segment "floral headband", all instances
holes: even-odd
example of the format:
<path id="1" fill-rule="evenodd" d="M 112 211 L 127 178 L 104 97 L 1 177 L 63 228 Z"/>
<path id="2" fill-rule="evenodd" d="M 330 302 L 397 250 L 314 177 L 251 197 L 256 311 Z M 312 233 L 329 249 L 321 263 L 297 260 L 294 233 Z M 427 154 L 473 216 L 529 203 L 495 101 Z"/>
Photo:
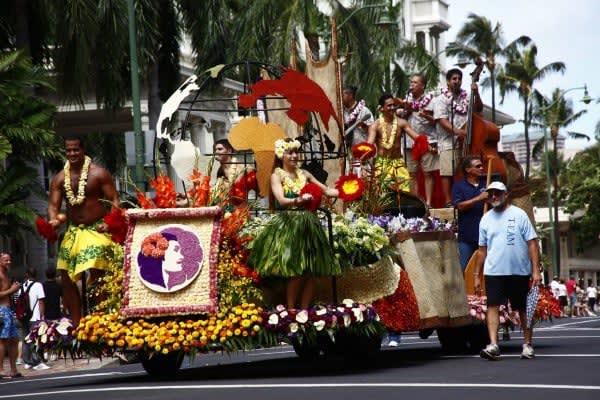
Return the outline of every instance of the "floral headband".
<path id="1" fill-rule="evenodd" d="M 275 141 L 275 155 L 280 159 L 282 159 L 284 152 L 288 150 L 297 150 L 301 147 L 301 143 L 298 140 L 286 141 L 283 139 L 279 139 Z"/>

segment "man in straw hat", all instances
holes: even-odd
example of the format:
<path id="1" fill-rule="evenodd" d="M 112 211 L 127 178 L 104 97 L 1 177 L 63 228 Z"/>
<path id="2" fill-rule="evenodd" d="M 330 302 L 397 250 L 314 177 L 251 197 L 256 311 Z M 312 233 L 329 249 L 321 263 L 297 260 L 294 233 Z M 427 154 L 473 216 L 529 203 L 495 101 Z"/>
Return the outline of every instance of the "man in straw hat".
<path id="1" fill-rule="evenodd" d="M 498 360 L 500 356 L 498 341 L 499 315 L 499 306 L 509 300 L 513 309 L 518 310 L 524 334 L 524 341 L 521 358 L 530 359 L 534 357 L 534 351 L 532 345 L 532 328 L 526 326 L 526 301 L 530 279 L 533 285 L 538 285 L 541 281 L 539 249 L 535 230 L 526 213 L 521 209 L 509 203 L 507 189 L 503 183 L 496 181 L 487 185 L 488 201 L 493 208 L 481 218 L 479 229 L 479 256 L 475 271 L 475 288 L 478 292 L 481 287 L 481 271 L 484 274 L 488 308 L 486 317 L 490 344 L 479 353 L 481 357 L 490 360 Z"/>

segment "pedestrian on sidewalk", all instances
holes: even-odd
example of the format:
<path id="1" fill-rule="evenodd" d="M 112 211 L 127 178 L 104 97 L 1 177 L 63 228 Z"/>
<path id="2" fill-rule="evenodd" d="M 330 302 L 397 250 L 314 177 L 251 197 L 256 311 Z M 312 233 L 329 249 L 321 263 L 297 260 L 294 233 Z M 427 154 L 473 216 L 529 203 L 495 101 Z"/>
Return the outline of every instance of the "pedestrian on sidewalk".
<path id="1" fill-rule="evenodd" d="M 37 322 L 45 319 L 45 295 L 43 286 L 40 282 L 36 281 L 36 270 L 31 267 L 26 270 L 25 277 L 25 281 L 22 288 L 23 291 L 28 292 L 29 298 L 29 305 L 32 315 L 29 320 L 21 321 L 24 328 L 25 336 L 29 333 L 32 326 Z M 22 353 L 25 369 L 43 370 L 51 368 L 43 362 L 43 355 L 33 349 L 33 345 L 25 341 L 23 342 Z"/>
<path id="2" fill-rule="evenodd" d="M 11 280 L 8 275 L 8 270 L 12 264 L 10 255 L 6 253 L 0 253 L 0 319 L 1 323 L 0 332 L 0 377 L 9 379 L 21 377 L 21 373 L 17 370 L 16 363 L 18 343 L 18 335 L 16 327 L 16 319 L 11 308 L 11 295 L 19 290 L 20 284 Z M 4 372 L 4 359 L 6 354 L 8 354 L 10 371 L 7 376 Z"/>
<path id="3" fill-rule="evenodd" d="M 507 187 L 501 182 L 492 182 L 486 189 L 492 209 L 482 217 L 479 227 L 479 255 L 476 266 L 474 283 L 476 291 L 481 291 L 481 272 L 484 274 L 487 298 L 487 313 L 486 317 L 490 344 L 479 353 L 481 357 L 490 360 L 498 360 L 500 356 L 498 341 L 499 315 L 499 306 L 509 300 L 513 309 L 518 311 L 524 334 L 524 341 L 521 358 L 530 359 L 534 357 L 534 351 L 532 345 L 532 327 L 527 327 L 526 308 L 526 301 L 531 278 L 533 285 L 539 285 L 541 281 L 539 249 L 535 229 L 524 211 L 508 202 Z"/>

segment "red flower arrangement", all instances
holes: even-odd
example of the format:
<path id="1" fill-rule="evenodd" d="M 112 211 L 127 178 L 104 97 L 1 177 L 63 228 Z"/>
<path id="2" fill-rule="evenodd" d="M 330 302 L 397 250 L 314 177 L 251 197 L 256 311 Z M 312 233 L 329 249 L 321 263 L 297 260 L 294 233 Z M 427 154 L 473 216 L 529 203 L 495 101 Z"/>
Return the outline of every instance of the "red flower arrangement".
<path id="1" fill-rule="evenodd" d="M 242 226 L 246 223 L 249 217 L 249 207 L 248 205 L 236 208 L 230 215 L 224 218 L 221 224 L 221 232 L 223 237 L 230 238 L 238 242 L 239 240 L 237 233 L 241 230 Z"/>
<path id="2" fill-rule="evenodd" d="M 560 317 L 561 313 L 560 306 L 558 301 L 553 295 L 550 289 L 542 286 L 539 286 L 539 295 L 538 300 L 534 314 L 533 321 L 550 320 L 554 317 Z"/>
<path id="3" fill-rule="evenodd" d="M 339 192 L 339 198 L 346 202 L 354 201 L 360 199 L 365 189 L 365 184 L 363 180 L 359 178 L 356 174 L 351 174 L 347 175 L 340 176 L 336 182 L 335 185 Z"/>
<path id="4" fill-rule="evenodd" d="M 383 323 L 386 327 L 393 331 L 409 331 L 418 330 L 420 325 L 420 315 L 417 301 L 415 293 L 407 272 L 402 269 L 400 273 L 400 281 L 398 287 L 394 293 L 376 301 L 372 304 Z"/>
<path id="5" fill-rule="evenodd" d="M 119 208 L 113 207 L 110 213 L 106 214 L 104 218 L 104 223 L 108 226 L 108 230 L 111 234 L 111 238 L 115 243 L 123 244 L 125 240 L 127 232 L 128 227 L 127 222 L 125 216 L 125 210 Z"/>
<path id="6" fill-rule="evenodd" d="M 233 266 L 233 273 L 238 276 L 251 278 L 255 284 L 259 284 L 261 281 L 260 274 L 259 276 L 258 272 L 249 266 L 241 263 L 235 263 Z"/>
<path id="7" fill-rule="evenodd" d="M 414 142 L 411 154 L 413 160 L 417 161 L 420 160 L 423 155 L 429 151 L 429 145 L 428 138 L 425 134 L 421 134 L 417 136 Z"/>
<path id="8" fill-rule="evenodd" d="M 139 205 L 144 209 L 151 209 L 156 208 L 156 206 L 152 200 L 148 199 L 145 195 L 145 194 L 138 190 L 137 192 L 136 190 L 136 197 Z"/>
<path id="9" fill-rule="evenodd" d="M 230 192 L 230 198 L 231 202 L 235 205 L 239 205 L 247 199 L 249 190 L 258 190 L 258 183 L 256 177 L 256 173 L 254 170 L 246 173 L 235 182 L 232 186 Z"/>
<path id="10" fill-rule="evenodd" d="M 209 200 L 210 192 L 210 175 L 204 175 L 198 171 L 199 170 L 194 169 L 189 179 L 193 183 L 193 187 L 187 192 L 191 199 L 191 203 L 193 207 L 203 207 L 207 205 Z"/>
<path id="11" fill-rule="evenodd" d="M 38 216 L 35 221 L 36 226 L 38 234 L 43 237 L 51 243 L 55 242 L 58 238 L 57 232 L 51 224 L 42 217 Z"/>
<path id="12" fill-rule="evenodd" d="M 171 179 L 167 175 L 161 174 L 154 179 L 150 180 L 150 185 L 155 189 L 156 195 L 154 201 L 158 208 L 177 208 L 176 199 L 177 196 L 174 185 Z"/>
<path id="13" fill-rule="evenodd" d="M 370 143 L 366 142 L 362 142 L 352 146 L 351 150 L 354 159 L 358 159 L 362 161 L 365 161 L 372 157 L 376 154 L 376 149 L 374 145 Z"/>
<path id="14" fill-rule="evenodd" d="M 314 183 L 310 183 L 305 184 L 303 188 L 300 191 L 299 196 L 302 196 L 304 194 L 310 194 L 312 197 L 311 201 L 305 204 L 305 208 L 310 211 L 316 211 L 319 206 L 320 205 L 323 193 L 322 189 L 318 185 Z"/>

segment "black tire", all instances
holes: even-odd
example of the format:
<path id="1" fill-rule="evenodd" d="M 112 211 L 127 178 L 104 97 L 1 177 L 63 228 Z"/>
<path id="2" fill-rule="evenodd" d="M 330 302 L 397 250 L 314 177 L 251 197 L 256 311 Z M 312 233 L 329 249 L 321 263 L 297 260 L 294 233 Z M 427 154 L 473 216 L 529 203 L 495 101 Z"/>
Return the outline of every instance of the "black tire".
<path id="1" fill-rule="evenodd" d="M 471 353 L 477 353 L 484 348 L 490 343 L 487 328 L 485 324 L 474 324 L 467 326 L 467 338 L 469 349 Z"/>
<path id="2" fill-rule="evenodd" d="M 169 378 L 175 376 L 182 364 L 184 356 L 183 352 L 179 351 L 177 352 L 172 352 L 166 355 L 160 354 L 156 354 L 148 355 L 144 353 L 140 354 L 141 363 L 144 369 L 151 377 L 160 378 Z"/>
<path id="3" fill-rule="evenodd" d="M 452 328 L 438 328 L 437 331 L 438 338 L 444 352 L 452 354 L 460 354 L 464 353 L 468 351 L 467 340 L 467 327 L 454 327 Z"/>

